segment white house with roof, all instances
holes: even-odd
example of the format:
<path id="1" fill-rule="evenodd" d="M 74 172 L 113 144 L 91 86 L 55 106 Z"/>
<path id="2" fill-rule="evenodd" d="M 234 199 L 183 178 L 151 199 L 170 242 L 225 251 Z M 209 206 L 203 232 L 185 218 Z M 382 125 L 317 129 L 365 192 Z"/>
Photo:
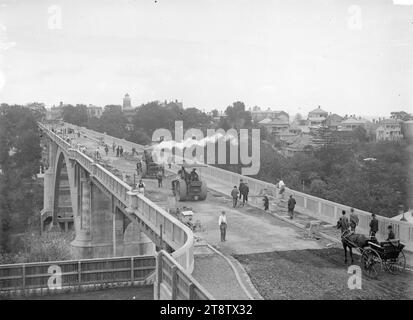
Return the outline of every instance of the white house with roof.
<path id="1" fill-rule="evenodd" d="M 262 120 L 257 123 L 267 129 L 270 134 L 277 135 L 283 132 L 288 132 L 289 128 L 289 121 L 284 119 L 274 119 L 266 118 Z"/>
<path id="2" fill-rule="evenodd" d="M 377 127 L 375 131 L 376 135 L 376 140 L 379 141 L 397 141 L 402 139 L 403 137 L 402 133 L 401 122 L 397 120 L 393 119 L 384 119 L 379 122 L 379 126 Z"/>
<path id="3" fill-rule="evenodd" d="M 250 111 L 253 120 L 259 122 L 268 118 L 268 119 L 275 120 L 275 119 L 282 120 L 287 123 L 289 123 L 289 115 L 287 112 L 283 111 L 276 111 L 272 110 L 268 107 L 267 110 L 261 110 L 261 108 L 257 106 L 256 106 Z"/>
<path id="4" fill-rule="evenodd" d="M 359 118 L 351 117 L 346 119 L 341 122 L 340 131 L 351 131 L 357 128 L 357 127 L 361 127 L 365 128 L 368 122 L 367 120 L 360 117 Z"/>
<path id="5" fill-rule="evenodd" d="M 309 126 L 317 126 L 324 125 L 322 124 L 326 121 L 328 114 L 328 112 L 320 108 L 322 107 L 318 106 L 319 107 L 313 110 L 308 113 L 308 118 L 307 118 Z"/>

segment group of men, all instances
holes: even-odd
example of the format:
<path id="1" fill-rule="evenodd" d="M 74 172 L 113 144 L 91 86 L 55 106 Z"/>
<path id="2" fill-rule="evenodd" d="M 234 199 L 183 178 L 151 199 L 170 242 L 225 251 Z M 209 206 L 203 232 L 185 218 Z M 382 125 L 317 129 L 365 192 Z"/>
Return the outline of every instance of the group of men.
<path id="1" fill-rule="evenodd" d="M 178 174 L 186 183 L 188 187 L 190 181 L 199 181 L 199 176 L 197 172 L 196 173 L 196 168 L 193 168 L 191 172 L 189 173 L 186 171 L 184 166 L 183 165 L 179 171 L 178 170 Z"/>
<path id="2" fill-rule="evenodd" d="M 243 207 L 247 201 L 248 203 L 248 198 L 249 188 L 248 183 L 243 181 L 243 179 L 240 179 L 240 183 L 238 189 L 237 186 L 234 186 L 233 191 L 232 189 L 231 194 L 233 201 L 233 207 L 235 208 L 238 202 L 238 198 L 241 199 L 242 197 L 242 205 Z"/>
<path id="3" fill-rule="evenodd" d="M 348 218 L 345 210 L 342 210 L 342 215 L 339 221 L 338 222 L 338 226 L 342 231 L 344 230 L 348 230 L 352 233 L 355 233 L 356 228 L 359 222 L 359 219 L 357 215 L 354 211 L 354 208 L 350 208 L 350 217 Z M 375 238 L 376 234 L 378 231 L 378 220 L 375 213 L 372 213 L 372 219 L 370 222 L 369 226 L 370 230 L 369 231 L 369 235 L 371 238 Z M 387 241 L 394 239 L 395 239 L 395 235 L 393 231 L 392 225 L 388 225 L 388 236 L 386 240 Z"/>
<path id="4" fill-rule="evenodd" d="M 123 151 L 124 151 L 122 146 L 117 146 L 116 149 L 116 157 L 122 157 L 123 155 Z"/>

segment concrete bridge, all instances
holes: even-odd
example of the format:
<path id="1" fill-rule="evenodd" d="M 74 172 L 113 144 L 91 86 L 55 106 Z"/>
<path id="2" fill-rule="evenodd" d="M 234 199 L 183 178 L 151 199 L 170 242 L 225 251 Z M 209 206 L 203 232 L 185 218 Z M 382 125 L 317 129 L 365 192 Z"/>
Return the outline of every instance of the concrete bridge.
<path id="1" fill-rule="evenodd" d="M 137 193 L 127 184 L 82 152 L 71 148 L 70 144 L 43 124 L 39 124 L 47 154 L 48 168 L 44 175 L 44 208 L 42 212 L 42 222 L 51 217 L 53 228 L 62 228 L 66 229 L 74 228 L 76 236 L 71 244 L 76 259 L 148 254 L 154 254 L 156 249 L 162 249 L 169 252 L 182 269 L 191 274 L 194 268 L 193 247 L 194 238 L 191 230 L 160 207 L 142 195 Z"/>
<path id="2" fill-rule="evenodd" d="M 73 227 L 76 232 L 76 239 L 72 244 L 78 257 L 118 256 L 132 254 L 152 254 L 157 249 L 163 248 L 170 252 L 182 269 L 190 274 L 194 268 L 194 237 L 191 230 L 170 215 L 163 209 L 145 197 L 135 192 L 130 186 L 83 152 L 73 149 L 69 143 L 43 125 L 39 125 L 43 132 L 48 150 L 48 157 L 49 168 L 45 175 L 45 206 L 42 214 L 44 219 L 51 217 L 54 225 L 66 229 Z M 220 192 L 226 192 L 239 183 L 240 177 L 248 181 L 251 194 L 259 195 L 264 193 L 270 196 L 270 210 L 281 210 L 284 202 L 277 195 L 277 190 L 274 185 L 214 167 L 207 166 L 201 169 L 201 175 L 207 180 L 209 189 Z M 349 211 L 349 207 L 288 189 L 285 196 L 293 193 L 297 201 L 297 210 L 318 221 L 334 225 L 343 209 Z M 411 224 L 379 217 L 379 238 L 385 236 L 387 225 L 393 224 L 396 235 L 406 244 L 408 264 L 412 265 L 413 229 Z M 71 127 L 89 139 L 122 146 L 126 150 L 141 150 L 143 146 L 66 123 L 66 128 Z M 367 231 L 371 213 L 355 209 L 360 219 L 359 227 L 363 233 Z M 250 205 L 262 207 L 261 198 L 253 197 L 250 201 Z M 172 165 L 172 171 L 176 172 L 179 166 Z"/>

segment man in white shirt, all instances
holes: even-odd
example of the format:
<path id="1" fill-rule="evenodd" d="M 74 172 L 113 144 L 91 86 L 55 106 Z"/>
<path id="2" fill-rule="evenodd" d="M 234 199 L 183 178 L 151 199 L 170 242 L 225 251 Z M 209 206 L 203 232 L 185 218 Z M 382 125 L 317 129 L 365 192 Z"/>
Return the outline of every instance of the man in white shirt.
<path id="1" fill-rule="evenodd" d="M 280 195 L 284 195 L 283 194 L 285 190 L 285 182 L 284 184 L 283 180 L 280 180 L 278 183 L 279 193 Z"/>
<path id="2" fill-rule="evenodd" d="M 219 217 L 219 224 L 221 235 L 221 242 L 226 241 L 225 239 L 226 235 L 227 221 L 225 211 L 222 211 L 220 216 Z"/>
<path id="3" fill-rule="evenodd" d="M 139 193 L 143 194 L 144 196 L 145 187 L 144 182 L 143 184 L 142 180 L 139 180 L 139 182 L 137 186 L 138 188 Z"/>

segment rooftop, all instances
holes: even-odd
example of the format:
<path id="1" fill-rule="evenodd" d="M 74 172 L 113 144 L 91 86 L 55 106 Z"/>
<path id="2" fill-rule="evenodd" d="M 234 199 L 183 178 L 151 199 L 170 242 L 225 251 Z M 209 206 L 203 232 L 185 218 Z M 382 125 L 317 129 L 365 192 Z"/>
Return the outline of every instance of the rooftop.
<path id="1" fill-rule="evenodd" d="M 326 110 L 321 109 L 320 105 L 319 107 L 309 112 L 309 113 L 320 114 L 328 114 L 328 112 L 324 111 Z"/>
<path id="2" fill-rule="evenodd" d="M 274 119 L 266 118 L 258 122 L 259 124 L 268 125 L 287 125 L 289 124 L 288 121 L 283 120 L 279 119 Z"/>
<path id="3" fill-rule="evenodd" d="M 368 122 L 366 119 L 349 118 L 344 120 L 343 119 L 342 124 L 364 124 Z"/>

